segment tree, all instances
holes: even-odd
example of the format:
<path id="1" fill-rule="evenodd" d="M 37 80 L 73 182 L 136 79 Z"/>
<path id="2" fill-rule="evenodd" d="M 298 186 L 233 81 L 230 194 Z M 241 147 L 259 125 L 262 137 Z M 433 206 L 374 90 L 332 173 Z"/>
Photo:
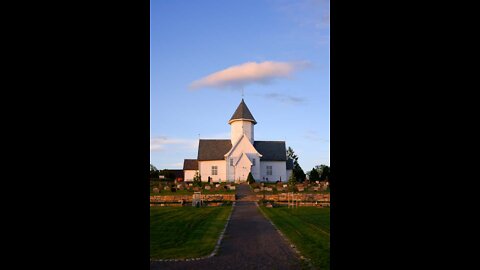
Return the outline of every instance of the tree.
<path id="1" fill-rule="evenodd" d="M 296 177 L 295 176 L 293 172 L 288 180 L 288 186 L 289 186 L 292 191 L 293 189 L 293 188 L 297 183 Z"/>
<path id="2" fill-rule="evenodd" d="M 196 172 L 193 179 L 193 185 L 196 186 L 200 187 L 201 185 L 201 176 L 197 170 Z"/>
<path id="3" fill-rule="evenodd" d="M 251 172 L 250 171 L 247 178 L 247 182 L 250 184 L 256 183 L 255 182 L 255 178 L 254 180 L 253 176 Z"/>
<path id="4" fill-rule="evenodd" d="M 292 174 L 294 174 L 296 179 L 298 182 L 302 182 L 305 180 L 306 176 L 303 170 L 299 164 L 298 161 L 298 156 L 296 155 L 291 147 L 288 147 L 287 152 L 287 159 L 292 159 L 294 164 L 293 167 Z"/>
<path id="5" fill-rule="evenodd" d="M 321 164 L 323 165 L 320 165 L 321 172 L 320 175 L 320 180 L 324 181 L 325 180 L 329 182 L 330 182 L 330 170 L 329 166 L 325 165 Z"/>
<path id="6" fill-rule="evenodd" d="M 154 165 L 150 164 L 150 178 L 157 178 L 158 180 L 160 173 L 159 171 Z"/>
<path id="7" fill-rule="evenodd" d="M 167 169 L 162 169 L 164 170 L 160 170 L 159 175 L 163 175 L 166 179 L 173 180 L 175 180 L 176 176 L 175 173 Z"/>
<path id="8" fill-rule="evenodd" d="M 320 179 L 320 176 L 318 172 L 315 168 L 314 168 L 310 171 L 309 176 L 310 181 L 316 181 Z"/>
<path id="9" fill-rule="evenodd" d="M 298 156 L 296 155 L 291 147 L 288 147 L 287 152 L 287 158 L 289 158 L 293 160 L 295 165 L 296 162 L 297 164 L 298 162 Z"/>

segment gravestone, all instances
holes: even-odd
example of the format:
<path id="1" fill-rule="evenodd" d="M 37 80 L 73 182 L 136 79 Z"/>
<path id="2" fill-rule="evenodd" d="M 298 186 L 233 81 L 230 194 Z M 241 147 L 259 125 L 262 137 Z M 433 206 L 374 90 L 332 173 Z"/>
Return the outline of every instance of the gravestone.
<path id="1" fill-rule="evenodd" d="M 203 188 L 206 190 L 210 190 L 211 188 L 211 186 L 208 186 L 208 185 Z"/>
<path id="2" fill-rule="evenodd" d="M 193 196 L 192 197 L 192 206 L 197 207 L 203 206 L 203 200 L 201 198 L 201 192 L 194 192 Z"/>
<path id="3" fill-rule="evenodd" d="M 153 193 L 159 193 L 159 188 L 155 188 L 157 187 L 153 188 Z"/>
<path id="4" fill-rule="evenodd" d="M 165 185 L 164 190 L 170 190 L 170 187 L 166 186 Z"/>
<path id="5" fill-rule="evenodd" d="M 299 192 L 300 192 L 304 191 L 304 187 L 302 186 L 298 186 L 297 188 Z"/>
<path id="6" fill-rule="evenodd" d="M 289 185 L 285 184 L 283 186 L 284 188 L 288 188 L 286 187 Z"/>
<path id="7" fill-rule="evenodd" d="M 217 184 L 214 186 L 218 188 L 220 185 L 221 184 Z"/>
<path id="8" fill-rule="evenodd" d="M 229 190 L 230 189 L 231 190 L 235 190 L 237 188 L 234 186 L 230 186 Z"/>

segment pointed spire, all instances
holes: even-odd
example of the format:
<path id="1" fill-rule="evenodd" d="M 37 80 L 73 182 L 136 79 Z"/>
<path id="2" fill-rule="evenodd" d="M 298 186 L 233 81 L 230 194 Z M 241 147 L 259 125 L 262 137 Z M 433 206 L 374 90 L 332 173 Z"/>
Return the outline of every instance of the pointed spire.
<path id="1" fill-rule="evenodd" d="M 245 103 L 243 97 L 241 101 L 241 102 L 234 113 L 229 121 L 229 124 L 234 121 L 237 120 L 244 120 L 253 122 L 253 124 L 256 124 L 257 123 L 250 111 Z"/>

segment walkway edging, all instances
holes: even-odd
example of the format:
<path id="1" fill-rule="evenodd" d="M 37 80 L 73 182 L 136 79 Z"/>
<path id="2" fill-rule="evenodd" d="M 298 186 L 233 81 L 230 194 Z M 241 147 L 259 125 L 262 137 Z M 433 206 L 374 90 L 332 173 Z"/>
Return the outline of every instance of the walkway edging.
<path id="1" fill-rule="evenodd" d="M 216 255 L 218 252 L 219 247 L 224 237 L 224 234 L 229 223 L 235 206 L 235 202 L 233 202 L 231 211 L 228 217 L 225 225 L 221 233 L 214 249 L 211 254 L 207 255 L 207 256 L 195 258 L 177 259 L 150 259 L 150 263 L 155 262 L 168 262 L 189 261 L 193 261 L 207 259 L 212 257 Z"/>

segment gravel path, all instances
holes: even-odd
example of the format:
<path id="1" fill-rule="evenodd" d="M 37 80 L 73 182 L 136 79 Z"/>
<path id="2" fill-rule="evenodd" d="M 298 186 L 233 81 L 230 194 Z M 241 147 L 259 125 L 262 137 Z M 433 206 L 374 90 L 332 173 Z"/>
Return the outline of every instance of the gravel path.
<path id="1" fill-rule="evenodd" d="M 252 198 L 253 193 L 250 189 L 248 185 L 239 185 L 237 191 L 237 201 L 217 255 L 211 258 L 194 261 L 164 262 L 151 262 L 151 269 L 194 269 L 198 270 L 229 269 L 237 269 L 241 270 L 254 269 L 302 269 L 300 260 L 297 255 L 290 247 L 265 217 L 260 212 Z"/>

